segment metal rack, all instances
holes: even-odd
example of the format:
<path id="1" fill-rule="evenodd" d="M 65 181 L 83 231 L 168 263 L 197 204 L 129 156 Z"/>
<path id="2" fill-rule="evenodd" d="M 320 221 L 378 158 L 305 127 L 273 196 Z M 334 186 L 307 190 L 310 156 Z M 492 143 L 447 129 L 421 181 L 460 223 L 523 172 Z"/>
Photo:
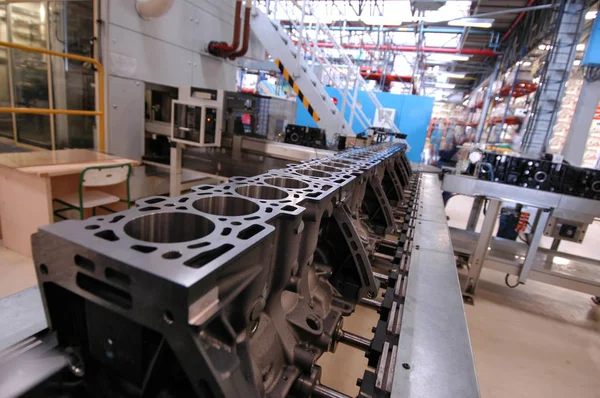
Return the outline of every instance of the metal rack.
<path id="1" fill-rule="evenodd" d="M 470 265 L 467 281 L 463 289 L 463 296 L 469 300 L 473 300 L 481 272 L 483 267 L 495 269 L 518 277 L 518 282 L 523 284 L 530 279 L 594 295 L 600 297 L 600 262 L 595 260 L 539 247 L 546 224 L 550 216 L 558 217 L 583 223 L 591 223 L 600 213 L 600 201 L 492 182 L 461 175 L 445 175 L 442 190 L 450 192 L 480 198 L 490 199 L 480 234 L 473 231 L 481 209 L 482 200 L 476 200 L 472 209 L 467 230 L 451 229 L 452 240 L 456 254 L 467 258 Z M 493 237 L 494 228 L 503 202 L 514 202 L 538 208 L 538 215 L 532 227 L 532 239 L 529 245 Z"/>

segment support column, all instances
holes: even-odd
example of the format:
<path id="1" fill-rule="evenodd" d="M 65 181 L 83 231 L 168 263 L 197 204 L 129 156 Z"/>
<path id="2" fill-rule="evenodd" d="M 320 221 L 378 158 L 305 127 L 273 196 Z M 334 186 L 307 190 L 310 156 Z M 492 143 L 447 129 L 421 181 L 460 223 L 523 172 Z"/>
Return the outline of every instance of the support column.
<path id="1" fill-rule="evenodd" d="M 575 110 L 568 134 L 562 152 L 565 160 L 576 166 L 581 166 L 590 129 L 600 97 L 600 81 L 592 82 L 584 81 Z"/>
<path id="2" fill-rule="evenodd" d="M 496 63 L 492 77 L 489 82 L 489 84 L 484 100 L 479 121 L 477 127 L 475 139 L 475 143 L 480 143 L 484 129 L 486 124 L 486 120 L 490 109 L 491 100 L 493 95 L 493 84 L 496 80 L 498 76 L 501 64 L 501 59 L 497 59 Z"/>
<path id="3" fill-rule="evenodd" d="M 521 153 L 539 157 L 545 151 L 558 114 L 565 90 L 565 84 L 570 74 L 576 53 L 576 47 L 583 25 L 583 20 L 586 8 L 584 0 L 567 0 L 567 3 L 555 12 L 559 13 L 557 31 L 552 33 L 545 67 L 537 93 L 533 108 L 521 146 Z"/>
<path id="4" fill-rule="evenodd" d="M 469 271 L 466 282 L 463 289 L 463 297 L 472 299 L 475 295 L 476 288 L 478 284 L 483 265 L 492 239 L 495 225 L 502 206 L 502 201 L 494 199 L 490 199 L 489 204 L 476 247 L 474 252 L 469 261 L 470 265 Z"/>

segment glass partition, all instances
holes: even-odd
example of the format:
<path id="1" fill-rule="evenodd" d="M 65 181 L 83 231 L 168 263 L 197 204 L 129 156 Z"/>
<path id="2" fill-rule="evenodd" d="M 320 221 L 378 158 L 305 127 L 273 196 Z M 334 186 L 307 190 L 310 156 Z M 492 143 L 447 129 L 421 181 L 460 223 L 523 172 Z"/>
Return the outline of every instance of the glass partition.
<path id="1" fill-rule="evenodd" d="M 49 2 L 49 46 L 50 50 L 80 55 L 93 58 L 92 50 L 93 26 L 93 0 L 79 0 L 81 1 Z M 78 61 L 55 57 L 51 57 L 51 73 L 53 89 L 53 101 L 55 109 L 86 110 L 95 111 L 95 83 L 94 70 L 91 65 Z M 94 146 L 94 132 L 95 118 L 88 116 L 78 116 L 54 115 L 55 149 L 70 148 L 90 148 Z"/>
<path id="2" fill-rule="evenodd" d="M 48 63 L 48 55 L 24 51 L 16 49 L 11 49 L 11 57 L 14 103 L 15 107 L 36 108 L 49 108 Z M 12 42 L 33 47 L 46 48 L 47 44 L 47 27 L 46 20 L 47 12 L 46 3 L 13 3 L 9 5 L 9 36 Z M 52 148 L 50 125 L 50 115 L 16 114 L 16 129 L 18 141 L 45 148 Z"/>
<path id="3" fill-rule="evenodd" d="M 91 64 L 22 50 L 0 47 L 0 107 L 45 108 L 94 111 L 96 102 L 95 95 L 95 69 Z M 18 1 L 0 5 L 0 41 L 4 41 L 64 53 L 93 57 L 95 0 L 80 0 L 76 1 Z M 0 136 L 13 139 L 19 142 L 48 149 L 77 148 L 94 148 L 96 118 L 92 116 L 15 114 L 0 113 Z"/>
<path id="4" fill-rule="evenodd" d="M 8 49 L 0 48 L 0 107 L 11 107 L 10 94 Z M 6 113 L 0 113 L 0 136 L 11 138 L 13 138 L 13 127 L 12 114 Z M 7 14 L 5 5 L 0 5 L 0 41 L 8 41 L 7 32 Z"/>

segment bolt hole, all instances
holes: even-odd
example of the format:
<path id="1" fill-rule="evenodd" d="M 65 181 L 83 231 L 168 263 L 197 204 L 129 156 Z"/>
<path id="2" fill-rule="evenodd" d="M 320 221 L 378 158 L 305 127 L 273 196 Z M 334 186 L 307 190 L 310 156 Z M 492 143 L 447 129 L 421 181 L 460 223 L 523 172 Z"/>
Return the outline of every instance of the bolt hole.
<path id="1" fill-rule="evenodd" d="M 47 275 L 49 271 L 46 265 L 45 264 L 41 264 L 40 266 L 40 270 L 43 275 Z"/>
<path id="2" fill-rule="evenodd" d="M 179 252 L 175 251 L 171 251 L 163 254 L 162 257 L 165 259 L 176 259 L 181 257 L 183 255 Z"/>
<path id="3" fill-rule="evenodd" d="M 312 315 L 311 315 L 306 318 L 306 322 L 308 326 L 312 329 L 316 331 L 320 329 L 320 320 L 314 316 Z"/>

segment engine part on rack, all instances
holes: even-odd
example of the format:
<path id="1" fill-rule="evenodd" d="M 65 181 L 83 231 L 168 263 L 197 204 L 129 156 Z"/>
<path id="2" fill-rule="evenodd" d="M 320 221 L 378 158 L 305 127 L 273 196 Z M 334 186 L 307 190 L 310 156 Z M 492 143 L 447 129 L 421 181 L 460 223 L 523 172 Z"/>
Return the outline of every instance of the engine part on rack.
<path id="1" fill-rule="evenodd" d="M 490 176 L 493 176 L 492 181 L 497 182 L 539 190 L 560 193 L 568 195 L 600 200 L 600 170 L 577 167 L 562 163 L 556 163 L 550 160 L 531 159 L 492 153 L 485 153 L 480 163 L 478 178 L 484 180 L 490 180 Z"/>
<path id="2" fill-rule="evenodd" d="M 85 371 L 77 388 L 89 396 L 221 396 L 226 397 L 345 396 L 320 384 L 320 368 L 314 363 L 325 351 L 334 351 L 338 342 L 365 349 L 370 365 L 377 368 L 374 390 L 390 392 L 416 211 L 419 177 L 413 175 L 402 145 L 387 143 L 356 149 L 251 177 L 234 177 L 220 186 L 195 186 L 192 193 L 176 197 L 151 197 L 137 201 L 135 208 L 115 214 L 98 216 L 82 221 L 67 221 L 43 227 L 32 238 L 34 259 L 49 326 L 56 333 L 61 350 L 77 351 Z M 380 316 L 373 340 L 343 332 L 343 317 L 351 314 L 357 304 L 377 305 Z M 371 267 L 374 262 L 388 271 L 375 277 Z M 382 283 L 387 288 L 382 302 L 375 299 Z M 385 236 L 397 230 L 398 241 L 391 241 Z M 370 379 L 366 376 L 362 383 L 366 389 Z"/>
<path id="3" fill-rule="evenodd" d="M 284 142 L 297 145 L 318 148 L 326 148 L 326 137 L 324 129 L 291 124 L 287 124 L 285 129 Z"/>

